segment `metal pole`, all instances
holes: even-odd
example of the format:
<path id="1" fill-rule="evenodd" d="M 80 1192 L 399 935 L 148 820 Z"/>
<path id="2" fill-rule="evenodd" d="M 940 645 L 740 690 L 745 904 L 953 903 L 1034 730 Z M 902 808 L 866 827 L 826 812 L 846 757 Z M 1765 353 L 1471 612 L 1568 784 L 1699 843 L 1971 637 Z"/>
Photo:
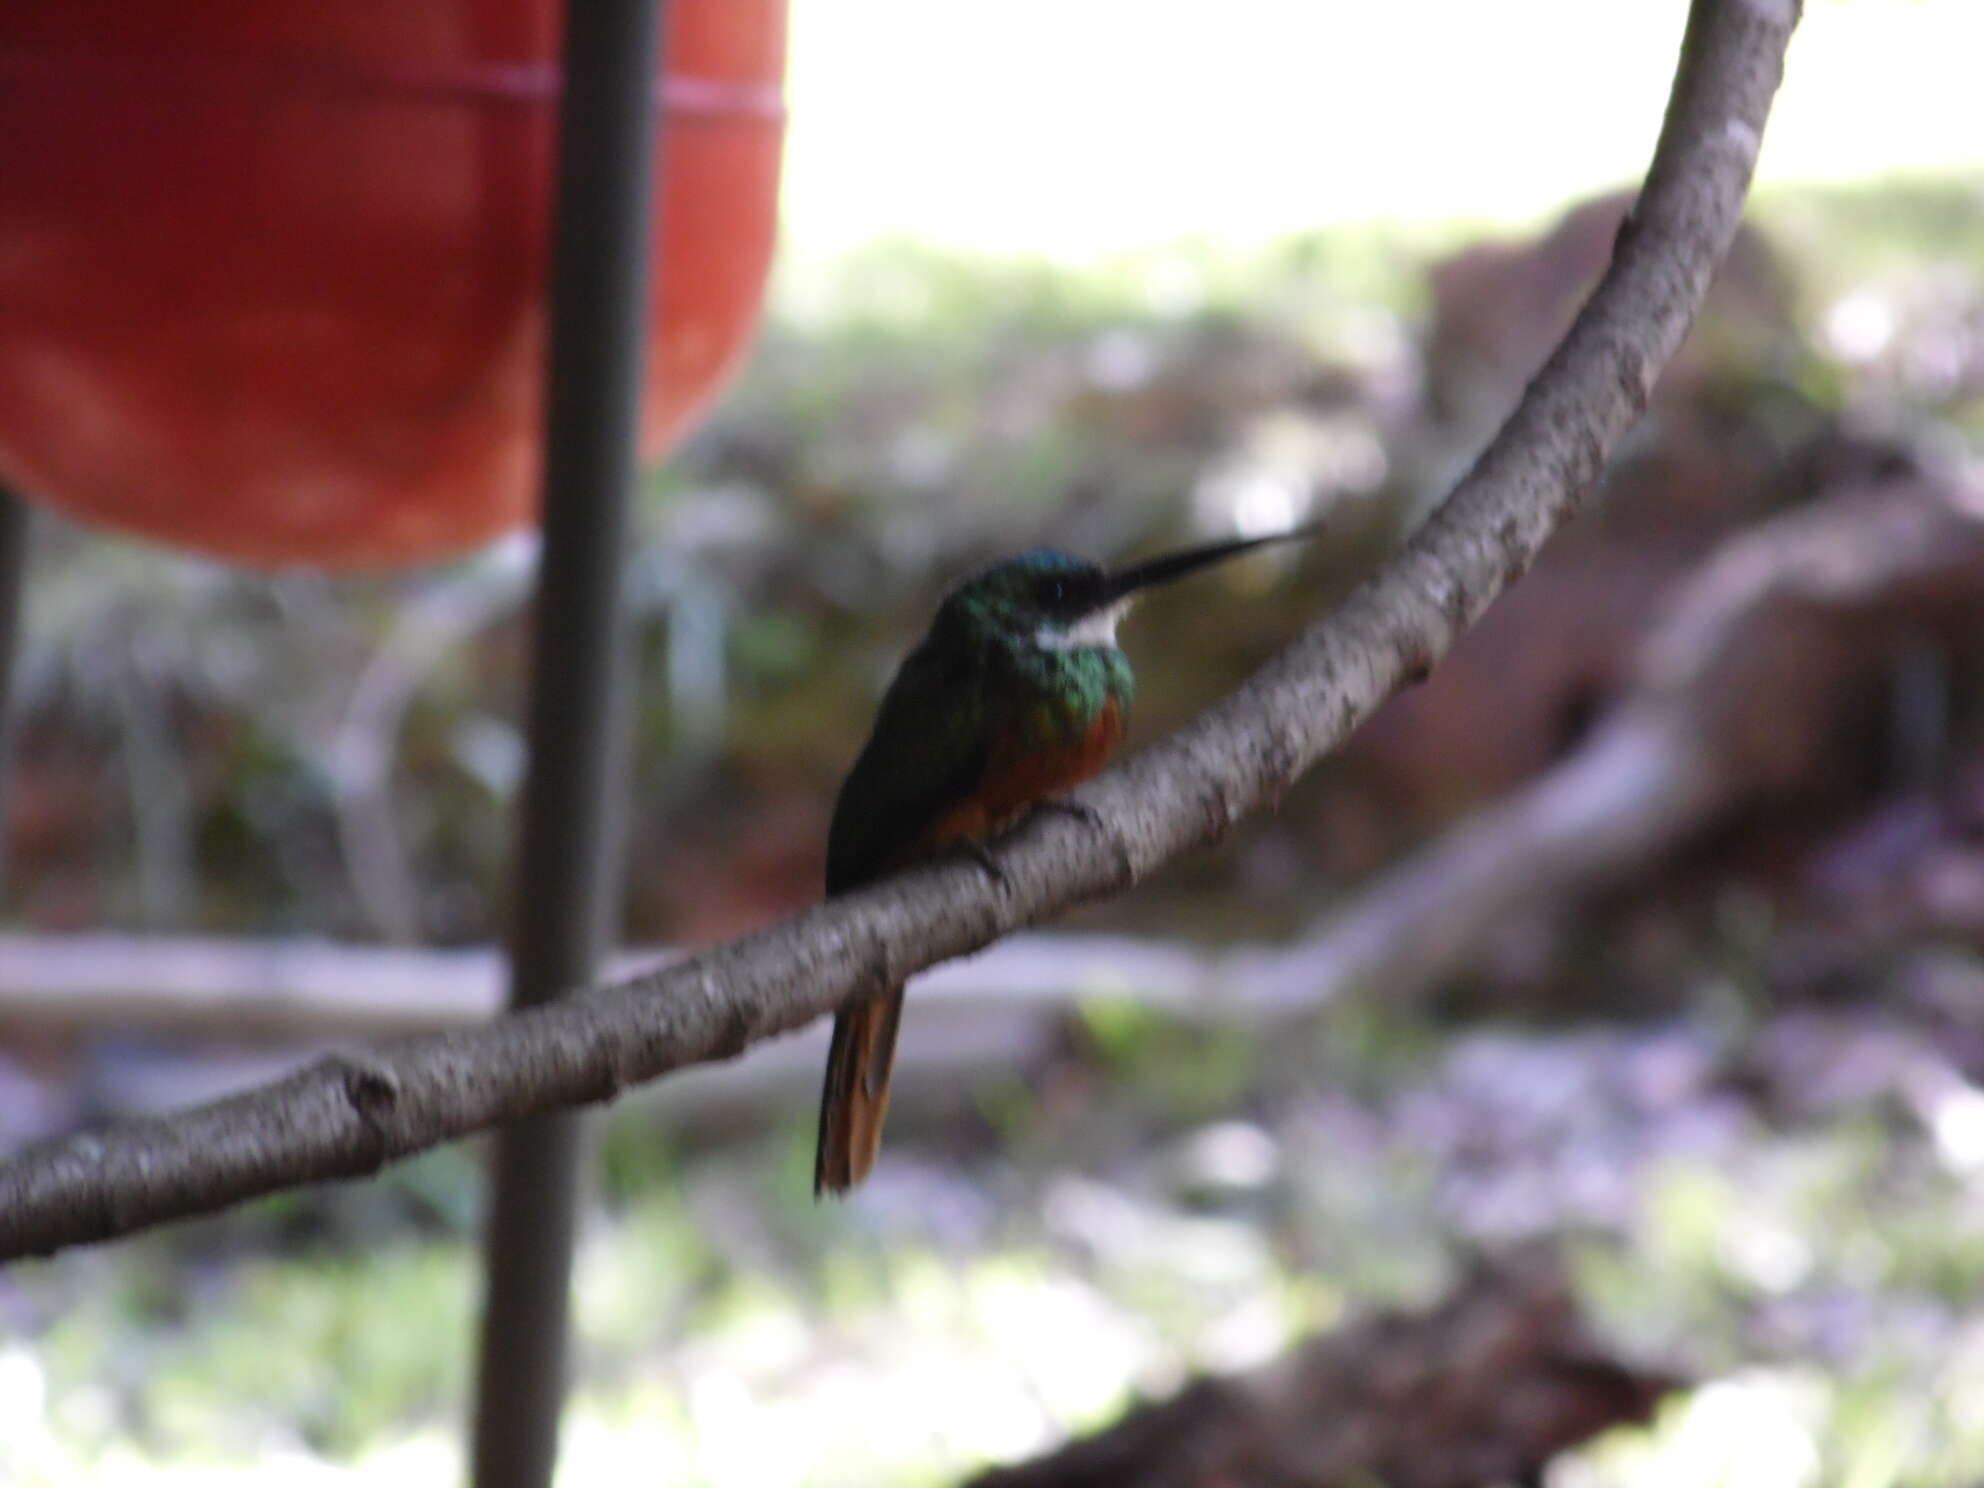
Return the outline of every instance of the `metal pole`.
<path id="1" fill-rule="evenodd" d="M 4 887 L 8 862 L 8 841 L 4 829 L 15 732 L 13 686 L 26 578 L 27 555 L 31 531 L 31 512 L 25 501 L 6 487 L 0 485 L 0 887 Z"/>
<path id="2" fill-rule="evenodd" d="M 531 1007 L 591 981 L 617 897 L 619 846 L 611 805 L 623 783 L 625 662 L 622 572 L 630 492 L 638 475 L 635 450 L 648 290 L 662 0 L 567 0 L 552 274 L 543 525 L 529 719 L 530 763 L 524 792 L 511 946 L 511 1006 Z M 487 1237 L 487 1290 L 474 1427 L 472 1473 L 477 1488 L 548 1488 L 556 1460 L 558 1421 L 565 1385 L 569 1282 L 582 1138 L 577 1115 L 516 1123 L 498 1138 Z"/>

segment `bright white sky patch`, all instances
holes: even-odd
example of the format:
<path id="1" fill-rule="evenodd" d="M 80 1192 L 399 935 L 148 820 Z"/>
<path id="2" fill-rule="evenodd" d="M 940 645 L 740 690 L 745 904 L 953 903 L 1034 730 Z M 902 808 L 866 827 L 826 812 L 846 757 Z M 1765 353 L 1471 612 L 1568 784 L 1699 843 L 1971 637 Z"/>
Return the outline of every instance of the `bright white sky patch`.
<path id="1" fill-rule="evenodd" d="M 1687 0 L 1386 0 L 942 0 L 793 0 L 789 89 L 793 115 L 784 203 L 786 252 L 797 263 L 817 262 L 879 237 L 904 236 L 956 248 L 1083 259 L 1189 238 L 1242 248 L 1309 229 L 1376 219 L 1526 221 L 1572 198 L 1636 179 L 1653 145 Z M 1810 0 L 1759 166 L 1763 182 L 1831 181 L 1984 167 L 1975 71 L 1984 50 L 1984 4 L 1977 0 Z"/>

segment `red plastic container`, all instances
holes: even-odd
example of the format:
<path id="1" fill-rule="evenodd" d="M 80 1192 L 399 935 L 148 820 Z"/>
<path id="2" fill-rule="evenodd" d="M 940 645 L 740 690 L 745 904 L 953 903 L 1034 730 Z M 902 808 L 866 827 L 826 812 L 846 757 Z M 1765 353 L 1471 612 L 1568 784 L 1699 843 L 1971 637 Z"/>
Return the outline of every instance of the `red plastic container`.
<path id="1" fill-rule="evenodd" d="M 561 7 L 557 0 L 6 0 L 0 7 L 0 455 L 0 480 L 82 518 L 251 563 L 377 564 L 437 557 L 518 526 L 535 513 Z M 781 135 L 785 0 L 673 0 L 668 9 L 657 286 L 643 422 L 643 453 L 659 457 L 712 396 L 752 330 L 772 249 Z"/>

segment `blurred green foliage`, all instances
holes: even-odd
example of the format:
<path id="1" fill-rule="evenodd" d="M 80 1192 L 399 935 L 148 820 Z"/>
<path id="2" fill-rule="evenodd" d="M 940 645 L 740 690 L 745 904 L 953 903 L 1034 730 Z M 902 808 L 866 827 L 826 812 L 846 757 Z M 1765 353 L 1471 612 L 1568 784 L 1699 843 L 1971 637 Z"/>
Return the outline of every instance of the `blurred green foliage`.
<path id="1" fill-rule="evenodd" d="M 1719 1382 L 1571 1465 L 1566 1483 L 1625 1488 L 1735 1449 L 1727 1416 L 1810 1455 L 1800 1483 L 1912 1488 L 1984 1475 L 1984 1223 L 1978 1183 L 1892 1093 L 1834 1111 L 1775 1112 L 1726 1067 L 1776 1018 L 1760 969 L 1784 926 L 1768 899 L 1722 885 L 1668 916 L 1667 1001 L 1581 1007 L 1575 1023 L 1357 1005 L 1274 1041 L 1189 1027 L 1103 991 L 1085 1005 L 1047 1068 L 976 1082 L 966 1115 L 942 1132 L 906 1132 L 860 1204 L 810 1201 L 810 1098 L 772 1126 L 709 1134 L 629 1100 L 602 1123 L 599 1191 L 577 1276 L 580 1382 L 569 1445 L 575 1482 L 628 1473 L 686 1483 L 939 1483 L 989 1453 L 1018 1453 L 1174 1383 L 1183 1368 L 1251 1363 L 1351 1307 L 1429 1298 L 1468 1249 L 1530 1230 L 1577 1234 L 1581 1288 L 1619 1334 Z M 829 295 L 776 313 L 735 393 L 647 492 L 635 581 L 642 679 L 626 927 L 633 938 L 710 939 L 813 899 L 828 802 L 884 677 L 946 578 L 991 553 L 1041 539 L 1121 552 L 1189 527 L 1194 484 L 1254 419 L 1286 410 L 1369 416 L 1430 308 L 1423 261 L 1466 237 L 1453 226 L 1323 234 L 1241 262 L 1188 248 L 1083 270 L 970 261 L 896 243 L 847 262 Z M 420 574 L 355 579 L 247 575 L 52 528 L 44 539 L 23 676 L 22 857 L 9 909 L 30 926 L 283 931 L 450 942 L 486 940 L 500 921 L 521 670 L 521 554 L 506 548 Z M 347 1190 L 290 1195 L 208 1225 L 10 1274 L 0 1385 L 33 1375 L 47 1408 L 0 1434 L 0 1480 L 79 1482 L 130 1456 L 156 1464 L 330 1459 L 375 1482 L 453 1472 L 475 1298 L 476 1160 L 458 1149 Z M 1984 431 L 1984 390 L 1936 382 L 1908 350 L 1978 310 L 1984 198 L 1971 183 L 1900 183 L 1876 190 L 1767 194 L 1755 215 L 1793 268 L 1804 355 L 1733 382 L 1728 396 L 1755 426 L 1844 413 L 1939 437 Z M 1328 816 L 1317 792 L 1241 841 L 1088 918 L 1233 939 L 1304 918 L 1355 875 L 1315 869 L 1324 842 L 1366 871 L 1431 827 L 1369 792 Z M 1369 553 L 1347 552 L 1230 600 L 1219 628 L 1184 607 L 1140 621 L 1154 732 L 1260 657 Z M 1674 1032 L 1709 1072 L 1672 1111 L 1625 1100 L 1631 1082 L 1588 1071 Z M 411 887 L 406 902 L 369 901 L 362 864 L 382 860 Z M 1882 347 L 1854 360 L 1835 343 L 1887 327 Z M 1587 1034 L 1615 1019 L 1625 1054 Z M 1580 959 L 1617 948 L 1569 936 Z"/>

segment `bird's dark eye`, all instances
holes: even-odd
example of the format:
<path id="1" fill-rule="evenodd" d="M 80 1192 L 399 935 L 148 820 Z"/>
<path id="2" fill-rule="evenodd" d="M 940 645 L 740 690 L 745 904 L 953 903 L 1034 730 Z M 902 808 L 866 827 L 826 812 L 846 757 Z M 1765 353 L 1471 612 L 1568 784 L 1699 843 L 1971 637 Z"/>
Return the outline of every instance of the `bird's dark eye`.
<path id="1" fill-rule="evenodd" d="M 1064 603 L 1066 599 L 1066 586 L 1064 582 L 1057 580 L 1051 584 L 1049 595 L 1050 601 L 1057 605 Z"/>

